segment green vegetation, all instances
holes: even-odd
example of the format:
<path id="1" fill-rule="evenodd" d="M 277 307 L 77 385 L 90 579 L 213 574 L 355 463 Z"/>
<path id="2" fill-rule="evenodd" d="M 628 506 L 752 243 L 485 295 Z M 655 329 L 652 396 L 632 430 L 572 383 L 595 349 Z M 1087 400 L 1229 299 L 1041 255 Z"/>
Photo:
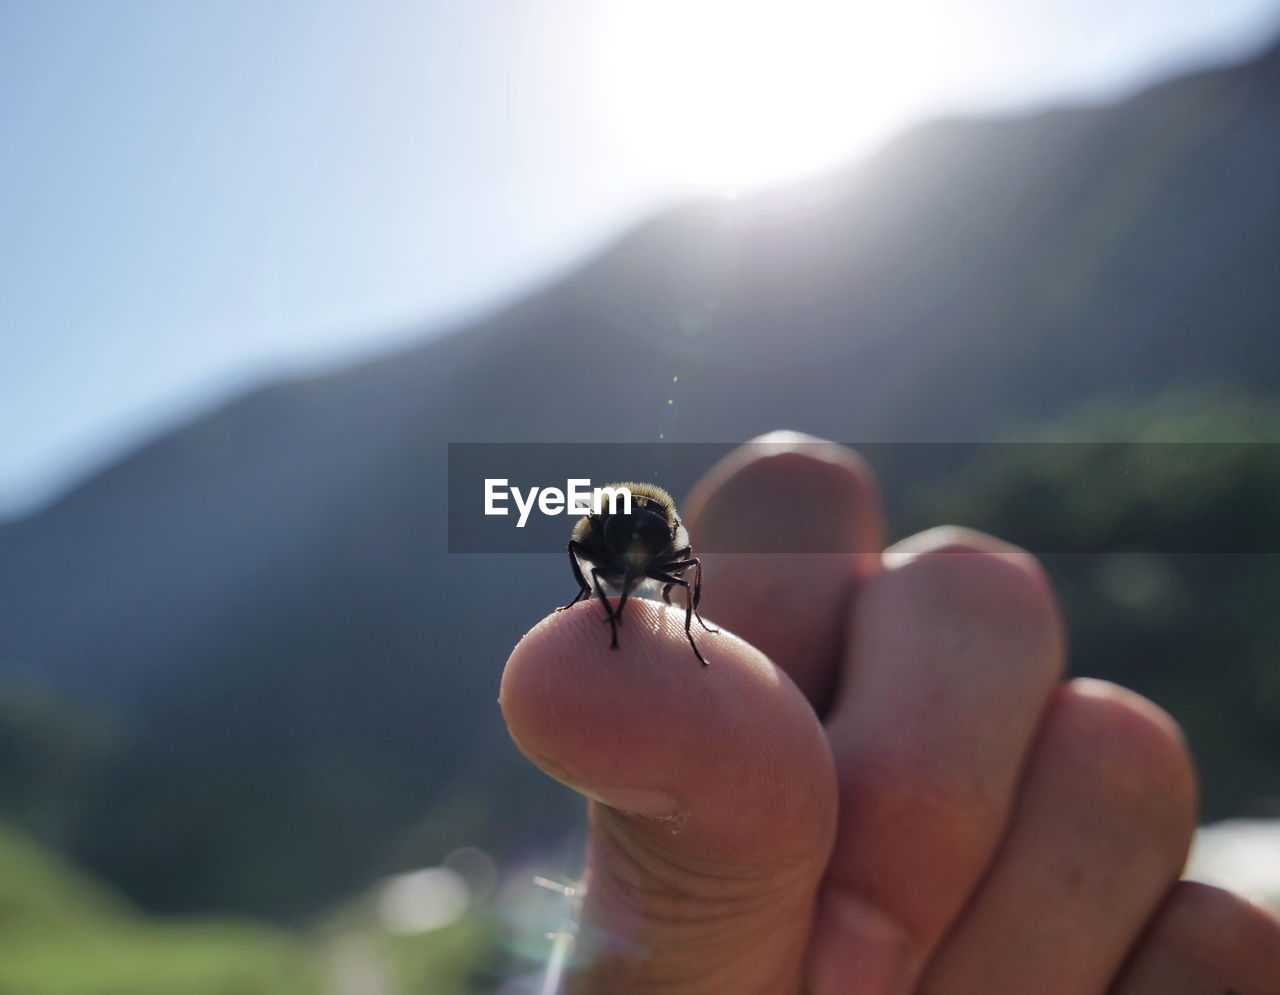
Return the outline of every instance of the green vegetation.
<path id="1" fill-rule="evenodd" d="M 1039 442 L 980 449 L 973 461 L 953 476 L 920 489 L 903 533 L 944 520 L 970 526 L 1013 540 L 1041 557 L 1053 579 L 1067 619 L 1073 673 L 1115 680 L 1145 694 L 1170 711 L 1186 730 L 1201 772 L 1205 820 L 1247 813 L 1266 813 L 1274 802 L 1263 794 L 1276 780 L 1275 759 L 1280 753 L 1280 619 L 1274 604 L 1280 585 L 1280 444 L 1250 445 L 1280 438 L 1280 406 L 1231 394 L 1204 391 L 1172 394 L 1142 405 L 1095 405 L 1045 431 Z"/>
<path id="2" fill-rule="evenodd" d="M 0 819 L 55 845 L 64 844 L 103 763 L 111 756 L 119 729 L 118 716 L 109 708 L 80 701 L 55 691 L 33 673 L 5 660 L 0 677 Z"/>
<path id="3" fill-rule="evenodd" d="M 450 926 L 412 936 L 391 935 L 380 924 L 370 897 L 356 899 L 335 913 L 307 939 L 273 927 L 233 919 L 157 918 L 143 915 L 110 890 L 15 830 L 0 828 L 0 995 L 315 995 L 368 989 L 359 979 L 376 975 L 383 993 L 466 995 L 484 986 L 486 971 L 496 964 L 498 931 L 485 906 L 476 907 Z"/>
<path id="4" fill-rule="evenodd" d="M 0 995 L 311 995 L 319 991 L 319 975 L 306 949 L 298 941 L 275 929 L 231 921 L 199 920 L 164 922 L 141 916 L 119 897 L 12 830 L 0 831 Z"/>
<path id="5" fill-rule="evenodd" d="M 379 978 L 383 991 L 397 995 L 428 993 L 432 995 L 466 995 L 495 988 L 501 978 L 488 974 L 500 965 L 495 924 L 485 910 L 475 910 L 447 927 L 416 935 L 402 936 L 389 934 L 372 918 L 353 922 L 348 920 L 342 932 L 335 933 L 327 945 L 327 958 L 336 978 L 374 974 Z"/>

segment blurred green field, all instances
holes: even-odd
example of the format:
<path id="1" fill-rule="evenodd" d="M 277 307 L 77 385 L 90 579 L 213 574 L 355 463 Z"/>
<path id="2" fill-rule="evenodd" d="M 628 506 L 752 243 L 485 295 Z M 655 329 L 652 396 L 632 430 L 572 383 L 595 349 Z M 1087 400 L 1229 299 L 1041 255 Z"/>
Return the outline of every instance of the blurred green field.
<path id="1" fill-rule="evenodd" d="M 493 960 L 495 932 L 483 910 L 476 910 L 447 927 L 411 936 L 393 936 L 380 926 L 370 895 L 352 901 L 303 934 L 232 918 L 159 918 L 143 915 L 118 895 L 12 828 L 0 828 L 0 995 L 344 995 L 348 992 L 466 994 L 483 984 L 482 973 Z"/>
<path id="2" fill-rule="evenodd" d="M 163 922 L 141 915 L 118 896 L 16 832 L 0 829 L 0 994 L 7 995 L 306 995 L 320 991 L 321 976 L 314 953 L 301 941 L 278 929 L 229 920 L 197 919 Z"/>

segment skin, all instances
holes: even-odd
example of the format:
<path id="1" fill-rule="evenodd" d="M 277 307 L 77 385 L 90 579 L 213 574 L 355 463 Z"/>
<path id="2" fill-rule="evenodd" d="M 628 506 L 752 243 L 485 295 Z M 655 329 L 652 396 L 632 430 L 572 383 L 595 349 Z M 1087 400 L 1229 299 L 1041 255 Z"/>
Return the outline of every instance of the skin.
<path id="1" fill-rule="evenodd" d="M 881 554 L 883 523 L 875 483 L 856 453 L 806 437 L 776 432 L 710 469 L 682 509 L 696 544 L 733 548 L 765 528 L 776 547 L 861 550 L 853 553 L 707 555 L 702 609 L 724 632 L 705 641 L 710 667 L 698 666 L 683 635 L 683 609 L 640 600 L 629 604 L 621 650 L 609 651 L 598 604 L 581 604 L 543 620 L 514 648 L 503 676 L 500 704 L 516 745 L 541 769 L 589 797 L 590 837 L 578 947 L 563 990 L 581 993 L 801 993 L 827 995 L 1280 995 L 1280 921 L 1220 888 L 1178 881 L 1195 824 L 1196 784 L 1186 745 L 1173 721 L 1152 703 L 1112 683 L 1064 679 L 1064 634 L 1051 587 L 1033 556 L 989 536 L 947 527 L 914 536 Z"/>

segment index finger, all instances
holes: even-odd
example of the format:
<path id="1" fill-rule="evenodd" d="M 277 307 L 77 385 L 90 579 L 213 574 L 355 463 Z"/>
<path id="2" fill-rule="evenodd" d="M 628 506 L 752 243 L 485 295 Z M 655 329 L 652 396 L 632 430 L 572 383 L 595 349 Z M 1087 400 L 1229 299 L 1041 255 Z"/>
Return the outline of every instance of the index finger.
<path id="1" fill-rule="evenodd" d="M 876 483 L 862 457 L 846 447 L 795 432 L 774 432 L 750 441 L 713 466 L 697 484 L 683 508 L 695 549 L 705 550 L 702 609 L 768 655 L 795 682 L 820 714 L 831 695 L 843 651 L 849 604 L 859 586 L 879 570 L 884 527 Z"/>

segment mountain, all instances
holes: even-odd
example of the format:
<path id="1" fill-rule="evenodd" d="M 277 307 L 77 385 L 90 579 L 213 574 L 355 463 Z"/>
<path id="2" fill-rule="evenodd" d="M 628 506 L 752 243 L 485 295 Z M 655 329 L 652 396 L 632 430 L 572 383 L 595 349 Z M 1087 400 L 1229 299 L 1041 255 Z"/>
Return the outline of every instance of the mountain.
<path id="1" fill-rule="evenodd" d="M 1099 397 L 1140 400 L 1173 388 L 1215 383 L 1258 394 L 1274 392 L 1280 353 L 1280 47 L 1246 64 L 1174 79 L 1110 106 L 1066 108 L 1020 117 L 942 121 L 915 129 L 856 167 L 801 186 L 672 210 L 633 230 L 564 279 L 472 326 L 358 367 L 263 387 L 149 443 L 32 516 L 0 526 L 0 664 L 75 704 L 112 714 L 113 741 L 94 754 L 96 773 L 48 836 L 153 909 L 235 909 L 297 917 L 364 883 L 425 811 L 446 812 L 422 837 L 438 848 L 500 837 L 531 846 L 562 828 L 569 802 L 553 787 L 533 783 L 506 740 L 494 701 L 502 660 L 522 631 L 573 592 L 562 557 L 447 554 L 446 444 L 467 441 L 734 441 L 783 425 L 846 441 L 980 440 L 1012 436 Z"/>

